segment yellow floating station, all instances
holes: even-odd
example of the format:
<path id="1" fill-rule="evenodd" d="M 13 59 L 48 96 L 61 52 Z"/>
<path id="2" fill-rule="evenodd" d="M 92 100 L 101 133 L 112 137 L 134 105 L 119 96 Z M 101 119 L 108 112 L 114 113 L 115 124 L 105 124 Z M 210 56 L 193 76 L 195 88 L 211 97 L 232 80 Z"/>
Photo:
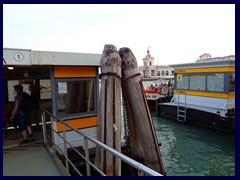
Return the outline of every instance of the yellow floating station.
<path id="1" fill-rule="evenodd" d="M 235 58 L 233 59 L 225 59 L 204 61 L 191 63 L 170 65 L 174 68 L 175 83 L 174 86 L 174 96 L 170 103 L 159 103 L 157 106 L 157 113 L 162 116 L 168 117 L 183 122 L 195 124 L 208 127 L 226 132 L 231 132 L 235 130 Z"/>
<path id="2" fill-rule="evenodd" d="M 17 49 L 3 48 L 3 58 L 4 74 L 3 78 L 4 90 L 4 109 L 7 113 L 10 112 L 14 102 L 14 85 L 19 84 L 23 85 L 25 92 L 29 93 L 28 88 L 29 84 L 34 83 L 38 92 L 37 93 L 40 99 L 40 108 L 50 112 L 59 119 L 64 120 L 71 125 L 78 129 L 81 129 L 92 137 L 96 138 L 97 134 L 98 110 L 98 100 L 99 86 L 98 71 L 101 55 L 101 54 L 74 53 L 62 52 L 39 51 L 23 49 Z M 67 132 L 68 141 L 74 146 L 80 146 L 83 142 L 83 140 L 75 139 L 75 135 L 68 127 Z M 62 128 L 61 124 L 55 121 L 54 124 L 54 128 L 57 132 L 61 132 Z M 54 141 L 61 147 L 63 142 L 61 138 L 55 137 Z"/>

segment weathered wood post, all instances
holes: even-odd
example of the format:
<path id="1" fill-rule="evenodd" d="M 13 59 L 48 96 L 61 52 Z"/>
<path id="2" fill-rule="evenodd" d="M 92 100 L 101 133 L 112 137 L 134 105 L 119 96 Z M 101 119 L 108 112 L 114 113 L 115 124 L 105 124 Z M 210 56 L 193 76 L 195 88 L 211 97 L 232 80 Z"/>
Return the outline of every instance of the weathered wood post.
<path id="1" fill-rule="evenodd" d="M 129 132 L 130 147 L 131 153 L 132 158 L 138 161 L 160 173 L 166 175 L 163 165 L 161 155 L 155 130 L 154 126 L 148 106 L 141 79 L 138 67 L 136 58 L 132 52 L 129 48 L 122 48 L 118 51 L 122 59 L 122 88 L 125 105 L 128 120 Z"/>
<path id="2" fill-rule="evenodd" d="M 117 48 L 113 45 L 105 45 L 102 55 L 100 64 L 101 68 L 101 87 L 99 107 L 98 132 L 97 137 L 100 141 L 118 151 L 121 152 L 121 91 L 121 65 L 122 61 L 118 53 Z M 121 175 L 121 163 L 119 159 L 117 159 L 110 154 L 104 150 L 100 150 L 97 146 L 96 153 L 95 164 L 107 175 L 112 175 L 117 176 Z"/>

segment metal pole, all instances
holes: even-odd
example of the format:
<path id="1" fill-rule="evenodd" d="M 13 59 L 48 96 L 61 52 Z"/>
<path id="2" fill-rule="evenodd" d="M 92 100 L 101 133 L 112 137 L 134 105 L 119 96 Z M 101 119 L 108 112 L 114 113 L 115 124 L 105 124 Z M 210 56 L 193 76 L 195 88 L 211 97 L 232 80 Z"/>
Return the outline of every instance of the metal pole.
<path id="1" fill-rule="evenodd" d="M 68 155 L 67 149 L 66 136 L 65 126 L 62 122 L 63 137 L 64 145 L 64 155 L 65 159 L 66 171 L 67 175 L 70 175 L 69 170 Z"/>
<path id="2" fill-rule="evenodd" d="M 44 143 L 47 144 L 46 130 L 46 116 L 45 112 L 42 111 L 41 114 L 42 125 L 43 129 L 42 127 L 43 131 L 43 135 Z"/>
<path id="3" fill-rule="evenodd" d="M 86 162 L 86 168 L 87 176 L 90 176 L 91 174 L 90 170 L 90 166 L 88 162 L 89 160 L 90 162 L 89 158 L 89 154 L 88 141 L 86 137 L 84 137 L 84 141 L 85 151 L 85 158 L 88 160 L 84 162 Z"/>
<path id="4" fill-rule="evenodd" d="M 54 127 L 52 126 L 54 126 L 53 122 L 53 118 L 51 117 L 50 116 L 51 126 L 51 132 L 52 136 L 52 140 L 53 142 L 55 137 L 54 136 L 54 130 L 53 132 Z M 55 156 L 56 154 L 56 150 L 55 143 L 52 142 L 52 147 L 51 145 L 53 153 Z"/>
<path id="5" fill-rule="evenodd" d="M 159 99 L 156 99 L 156 115 L 158 115 L 158 103 Z"/>

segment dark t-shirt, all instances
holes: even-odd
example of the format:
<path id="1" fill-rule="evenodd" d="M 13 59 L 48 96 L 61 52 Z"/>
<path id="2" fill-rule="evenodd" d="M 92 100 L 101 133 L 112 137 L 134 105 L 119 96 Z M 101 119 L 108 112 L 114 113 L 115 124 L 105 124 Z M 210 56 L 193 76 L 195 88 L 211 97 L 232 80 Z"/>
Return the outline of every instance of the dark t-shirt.
<path id="1" fill-rule="evenodd" d="M 18 111 L 16 112 L 22 113 L 23 113 L 23 112 L 20 107 L 21 107 L 23 100 L 23 96 L 21 94 L 17 94 L 15 97 L 15 101 L 18 101 L 19 105 Z"/>
<path id="2" fill-rule="evenodd" d="M 30 100 L 30 104 L 32 107 L 32 109 L 39 108 L 39 100 L 36 92 L 34 90 L 32 93 L 31 91 Z"/>

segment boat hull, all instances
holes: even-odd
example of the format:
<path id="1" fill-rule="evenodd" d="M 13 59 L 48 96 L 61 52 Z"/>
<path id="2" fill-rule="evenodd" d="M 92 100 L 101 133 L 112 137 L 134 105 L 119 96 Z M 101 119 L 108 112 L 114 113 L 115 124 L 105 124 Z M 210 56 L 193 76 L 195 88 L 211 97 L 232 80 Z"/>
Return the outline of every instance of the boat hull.
<path id="1" fill-rule="evenodd" d="M 227 118 L 229 117 L 223 117 L 219 115 L 221 114 L 214 114 L 214 113 L 196 109 L 190 108 L 186 108 L 186 121 L 185 123 L 193 124 L 206 127 L 225 132 L 230 132 L 228 133 L 234 132 L 235 126 L 235 119 Z M 161 104 L 158 105 L 157 110 L 157 114 L 161 116 L 176 120 L 177 120 L 177 106 L 175 105 L 161 103 Z"/>

